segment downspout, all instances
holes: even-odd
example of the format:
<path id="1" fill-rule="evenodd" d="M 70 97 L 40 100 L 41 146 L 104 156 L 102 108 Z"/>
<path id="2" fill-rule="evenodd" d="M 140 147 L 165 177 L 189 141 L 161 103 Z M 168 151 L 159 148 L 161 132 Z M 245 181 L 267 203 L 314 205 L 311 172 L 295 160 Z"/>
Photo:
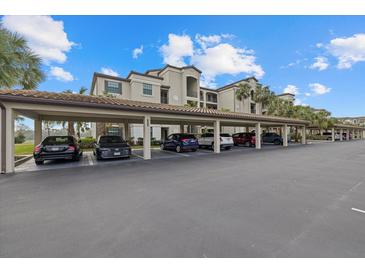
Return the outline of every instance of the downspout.
<path id="1" fill-rule="evenodd" d="M 5 173 L 6 167 L 6 154 L 5 150 L 6 146 L 6 130 L 5 126 L 6 120 L 6 109 L 4 105 L 0 102 L 1 119 L 0 124 L 1 129 L 0 146 L 0 153 L 1 161 L 0 172 L 1 174 Z"/>

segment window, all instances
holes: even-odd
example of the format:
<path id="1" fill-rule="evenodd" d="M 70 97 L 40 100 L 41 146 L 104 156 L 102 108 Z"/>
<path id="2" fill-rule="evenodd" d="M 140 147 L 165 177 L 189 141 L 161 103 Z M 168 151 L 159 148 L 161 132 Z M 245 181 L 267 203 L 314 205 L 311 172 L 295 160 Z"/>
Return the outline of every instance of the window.
<path id="1" fill-rule="evenodd" d="M 143 94 L 146 95 L 152 96 L 152 84 L 149 84 L 143 83 Z"/>
<path id="2" fill-rule="evenodd" d="M 251 103 L 251 113 L 254 114 L 256 113 L 256 104 L 255 103 Z"/>
<path id="3" fill-rule="evenodd" d="M 121 136 L 121 128 L 119 127 L 108 127 L 107 130 L 107 135 L 117 136 Z"/>
<path id="4" fill-rule="evenodd" d="M 166 90 L 161 90 L 161 99 L 160 97 L 161 104 L 167 104 L 169 103 L 168 96 L 168 91 Z"/>
<path id="5" fill-rule="evenodd" d="M 121 90 L 121 83 L 116 82 L 112 81 L 107 81 L 106 79 L 105 84 L 105 91 L 108 93 L 116 94 L 120 94 L 122 93 Z"/>

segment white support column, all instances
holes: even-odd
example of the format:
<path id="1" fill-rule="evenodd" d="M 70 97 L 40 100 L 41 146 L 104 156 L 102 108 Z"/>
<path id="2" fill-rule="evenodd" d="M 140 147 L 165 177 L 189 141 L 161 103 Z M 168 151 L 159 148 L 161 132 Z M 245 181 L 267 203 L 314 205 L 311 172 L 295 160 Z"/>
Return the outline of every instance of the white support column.
<path id="1" fill-rule="evenodd" d="M 6 111 L 6 115 L 5 120 L 6 118 L 5 127 L 5 140 L 6 144 L 5 149 L 5 162 L 6 160 L 5 167 L 5 172 L 8 173 L 14 172 L 14 120 L 14 113 L 13 109 L 7 107 Z"/>
<path id="2" fill-rule="evenodd" d="M 5 173 L 5 161 L 6 163 L 5 156 L 5 146 L 6 148 L 5 141 L 5 131 L 6 133 L 5 124 L 5 109 L 1 108 L 0 109 L 0 173 Z"/>
<path id="3" fill-rule="evenodd" d="M 350 131 L 348 128 L 346 131 L 346 140 L 349 141 L 350 139 Z"/>
<path id="4" fill-rule="evenodd" d="M 283 146 L 286 147 L 288 146 L 288 128 L 287 124 L 284 124 L 283 129 L 283 137 L 282 135 L 283 141 Z"/>
<path id="5" fill-rule="evenodd" d="M 340 140 L 342 143 L 343 139 L 343 130 L 341 127 L 340 132 Z"/>
<path id="6" fill-rule="evenodd" d="M 302 135 L 301 138 L 302 136 L 301 144 L 306 144 L 306 128 L 304 125 L 302 128 Z"/>
<path id="7" fill-rule="evenodd" d="M 151 120 L 150 116 L 146 116 L 144 117 L 143 130 L 143 157 L 146 161 L 147 160 L 151 159 Z"/>
<path id="8" fill-rule="evenodd" d="M 214 153 L 220 153 L 220 121 L 218 120 L 217 119 L 214 123 Z"/>
<path id="9" fill-rule="evenodd" d="M 34 119 L 34 144 L 35 146 L 41 143 L 42 141 L 42 120 L 38 119 Z"/>
<path id="10" fill-rule="evenodd" d="M 255 143 L 256 149 L 261 149 L 261 124 L 259 123 L 257 123 L 255 128 L 255 132 L 256 144 Z"/>
<path id="11" fill-rule="evenodd" d="M 332 128 L 331 131 L 331 141 L 334 142 L 335 142 L 335 128 Z"/>

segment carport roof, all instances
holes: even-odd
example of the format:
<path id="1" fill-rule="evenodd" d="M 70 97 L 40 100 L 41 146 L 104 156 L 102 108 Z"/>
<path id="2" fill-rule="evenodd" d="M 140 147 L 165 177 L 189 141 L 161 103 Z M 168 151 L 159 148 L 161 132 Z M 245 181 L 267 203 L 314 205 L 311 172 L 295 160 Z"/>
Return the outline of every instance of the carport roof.
<path id="1" fill-rule="evenodd" d="M 336 124 L 335 123 L 334 128 L 339 129 L 352 129 L 365 130 L 365 127 L 356 125 L 346 124 Z M 310 125 L 309 124 L 308 129 L 319 129 L 319 127 L 314 125 Z"/>
<path id="2" fill-rule="evenodd" d="M 154 103 L 137 101 L 115 98 L 95 96 L 66 93 L 49 92 L 29 90 L 0 90 L 0 101 L 21 102 L 39 104 L 72 106 L 111 109 L 115 109 L 146 112 L 151 112 L 169 114 L 176 114 L 202 116 L 212 118 L 230 119 L 262 122 L 279 123 L 281 124 L 286 123 L 296 125 L 308 125 L 309 121 L 288 118 L 244 113 L 219 111 L 219 110 L 203 108 Z"/>

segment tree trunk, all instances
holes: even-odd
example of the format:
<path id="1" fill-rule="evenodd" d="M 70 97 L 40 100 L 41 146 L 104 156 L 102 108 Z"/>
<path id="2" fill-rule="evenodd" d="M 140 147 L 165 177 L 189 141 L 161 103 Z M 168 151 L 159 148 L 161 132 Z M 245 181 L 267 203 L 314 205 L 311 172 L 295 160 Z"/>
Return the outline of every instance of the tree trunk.
<path id="1" fill-rule="evenodd" d="M 76 136 L 75 135 L 74 123 L 72 121 L 68 121 L 68 135 L 72 136 Z"/>

